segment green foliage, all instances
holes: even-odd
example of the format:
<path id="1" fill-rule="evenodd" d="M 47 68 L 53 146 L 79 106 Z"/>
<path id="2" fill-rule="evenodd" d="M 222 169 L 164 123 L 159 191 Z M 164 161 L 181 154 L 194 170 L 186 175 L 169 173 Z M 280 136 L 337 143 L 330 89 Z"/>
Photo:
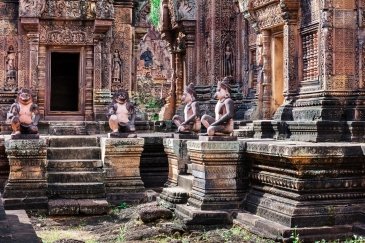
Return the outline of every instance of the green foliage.
<path id="1" fill-rule="evenodd" d="M 290 239 L 291 239 L 293 243 L 298 243 L 302 242 L 300 239 L 299 235 L 297 231 L 297 227 L 295 227 L 291 234 Z"/>
<path id="2" fill-rule="evenodd" d="M 365 243 L 365 238 L 363 236 L 359 236 L 355 235 L 350 239 L 342 240 L 336 239 L 338 240 L 327 241 L 323 239 L 319 241 L 315 241 L 315 243 L 338 243 L 342 242 L 347 243 Z"/>
<path id="3" fill-rule="evenodd" d="M 126 225 L 125 225 L 121 227 L 120 227 L 118 236 L 116 240 L 116 242 L 120 243 L 125 242 L 126 242 L 126 238 L 125 236 L 127 229 Z"/>
<path id="4" fill-rule="evenodd" d="M 161 0 L 150 0 L 151 9 L 150 14 L 150 19 L 153 26 L 157 27 L 159 23 L 160 15 L 160 4 Z"/>
<path id="5" fill-rule="evenodd" d="M 124 209 L 129 208 L 129 205 L 125 202 L 120 203 L 117 207 L 119 209 Z"/>

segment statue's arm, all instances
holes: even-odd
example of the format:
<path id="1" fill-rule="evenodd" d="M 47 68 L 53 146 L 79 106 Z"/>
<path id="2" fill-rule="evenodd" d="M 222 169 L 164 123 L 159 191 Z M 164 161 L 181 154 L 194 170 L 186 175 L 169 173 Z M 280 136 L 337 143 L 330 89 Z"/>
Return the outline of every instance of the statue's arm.
<path id="1" fill-rule="evenodd" d="M 108 109 L 107 118 L 109 119 L 112 114 L 113 116 L 116 112 L 115 104 L 116 105 L 115 103 L 111 103 L 113 104 L 109 105 Z"/>
<path id="2" fill-rule="evenodd" d="M 219 119 L 213 123 L 212 122 L 211 126 L 224 125 L 224 123 L 228 122 L 229 120 L 233 118 L 234 114 L 234 103 L 232 99 L 227 99 L 224 103 L 224 104 L 226 108 L 226 114 L 225 114 Z"/>
<path id="3" fill-rule="evenodd" d="M 40 119 L 40 115 L 38 105 L 34 104 L 32 104 L 31 108 L 31 112 L 33 113 L 32 117 L 33 125 L 38 125 L 38 123 Z"/>
<path id="4" fill-rule="evenodd" d="M 181 125 L 185 125 L 195 121 L 199 116 L 200 118 L 200 113 L 199 106 L 198 102 L 194 102 L 191 104 L 192 114 L 192 115 L 185 120 Z"/>
<path id="5" fill-rule="evenodd" d="M 136 116 L 136 112 L 134 104 L 130 103 L 129 106 L 128 110 L 130 114 L 130 122 L 133 126 L 134 125 Z"/>
<path id="6" fill-rule="evenodd" d="M 7 119 L 12 119 L 13 117 L 18 115 L 19 114 L 19 110 L 20 108 L 18 103 L 13 103 L 10 108 L 7 114 Z"/>

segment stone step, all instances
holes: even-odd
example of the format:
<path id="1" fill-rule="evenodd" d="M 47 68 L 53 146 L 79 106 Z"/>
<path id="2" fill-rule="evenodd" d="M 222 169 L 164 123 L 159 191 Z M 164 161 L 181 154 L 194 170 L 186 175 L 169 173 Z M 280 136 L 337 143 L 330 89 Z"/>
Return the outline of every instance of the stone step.
<path id="1" fill-rule="evenodd" d="M 70 148 L 48 148 L 47 151 L 47 155 L 48 159 L 67 160 L 84 160 L 97 159 L 101 159 L 101 149 L 98 147 L 72 147 Z"/>
<path id="2" fill-rule="evenodd" d="M 108 202 L 104 199 L 57 199 L 55 200 L 49 200 L 48 205 L 48 209 L 49 215 L 69 215 L 82 214 L 93 215 L 106 214 L 109 210 L 109 206 Z"/>
<path id="3" fill-rule="evenodd" d="M 214 211 L 204 210 L 200 210 L 194 207 L 186 205 L 177 204 L 176 206 L 175 213 L 176 217 L 182 220 L 185 225 L 189 228 L 189 226 L 196 225 L 219 225 L 223 226 L 224 225 L 231 224 L 232 222 L 232 218 L 230 212 L 216 210 Z"/>
<path id="4" fill-rule="evenodd" d="M 47 174 L 48 178 L 47 179 L 48 183 L 63 183 L 84 182 L 103 182 L 104 178 L 104 174 L 103 171 L 65 171 L 61 172 L 48 172 Z"/>
<path id="5" fill-rule="evenodd" d="M 105 187 L 103 183 L 101 182 L 85 182 L 83 183 L 49 183 L 48 186 L 48 193 L 50 198 L 67 198 L 78 199 L 105 198 Z"/>
<path id="6" fill-rule="evenodd" d="M 47 172 L 48 171 L 94 171 L 98 170 L 103 167 L 102 160 L 48 160 Z"/>
<path id="7" fill-rule="evenodd" d="M 97 147 L 99 146 L 99 142 L 98 137 L 94 136 L 53 136 L 49 137 L 49 147 Z"/>
<path id="8" fill-rule="evenodd" d="M 179 187 L 183 188 L 185 190 L 189 193 L 190 193 L 192 189 L 194 176 L 190 175 L 179 175 L 178 178 L 177 182 Z"/>

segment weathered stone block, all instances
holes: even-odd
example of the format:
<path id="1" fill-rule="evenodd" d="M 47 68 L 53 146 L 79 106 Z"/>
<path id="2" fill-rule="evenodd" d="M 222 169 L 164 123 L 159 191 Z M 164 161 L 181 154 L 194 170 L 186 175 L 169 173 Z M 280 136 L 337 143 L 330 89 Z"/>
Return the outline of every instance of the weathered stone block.
<path id="1" fill-rule="evenodd" d="M 118 204 L 122 202 L 137 202 L 143 198 L 144 185 L 141 179 L 140 172 L 140 158 L 143 150 L 144 140 L 143 138 L 102 138 L 101 141 L 103 164 L 104 162 L 104 169 L 106 173 L 105 184 L 106 193 L 108 201 L 114 204 Z"/>
<path id="2" fill-rule="evenodd" d="M 21 208 L 32 209 L 43 209 L 47 207 L 47 183 L 45 174 L 46 172 L 47 159 L 46 139 L 16 140 L 10 139 L 5 142 L 6 152 L 9 160 L 10 170 L 9 179 L 5 187 L 4 196 L 4 205 L 6 209 L 17 209 Z"/>
<path id="3" fill-rule="evenodd" d="M 163 141 L 165 153 L 167 154 L 169 166 L 168 179 L 166 186 L 176 186 L 177 184 L 178 176 L 185 173 L 187 169 L 187 165 L 189 164 L 189 158 L 187 152 L 187 141 L 189 140 L 183 139 L 182 139 L 165 138 Z"/>

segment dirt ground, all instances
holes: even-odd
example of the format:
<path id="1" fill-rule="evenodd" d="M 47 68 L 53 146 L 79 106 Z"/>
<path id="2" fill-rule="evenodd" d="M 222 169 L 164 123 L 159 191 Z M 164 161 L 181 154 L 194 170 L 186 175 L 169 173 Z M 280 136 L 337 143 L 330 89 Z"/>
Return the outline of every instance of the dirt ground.
<path id="1" fill-rule="evenodd" d="M 146 224 L 141 221 L 139 217 L 139 213 L 142 208 L 154 206 L 155 203 L 148 203 L 136 206 L 122 205 L 119 207 L 111 208 L 109 214 L 98 216 L 81 216 L 55 217 L 39 214 L 31 214 L 31 221 L 39 238 L 45 243 L 49 243 L 53 242 L 60 243 L 79 243 L 83 242 L 87 243 L 106 242 L 110 243 L 117 242 L 153 242 L 190 243 L 194 242 L 205 243 L 215 243 L 230 242 L 234 243 L 249 242 L 272 242 L 272 241 L 260 238 L 236 226 L 217 229 L 212 229 L 202 228 L 198 230 L 187 230 L 176 217 L 169 220 L 160 220 Z"/>

